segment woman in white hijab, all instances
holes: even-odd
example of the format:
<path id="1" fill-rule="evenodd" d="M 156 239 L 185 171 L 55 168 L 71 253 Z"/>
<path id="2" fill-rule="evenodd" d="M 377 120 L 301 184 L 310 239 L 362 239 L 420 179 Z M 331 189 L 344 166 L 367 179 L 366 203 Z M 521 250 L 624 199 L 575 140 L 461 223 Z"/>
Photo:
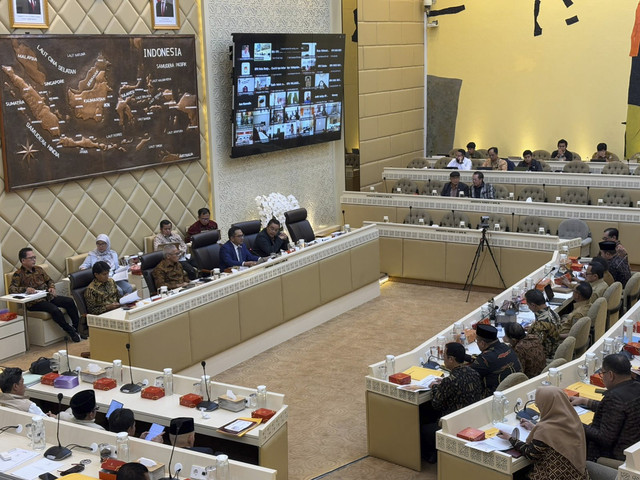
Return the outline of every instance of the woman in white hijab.
<path id="1" fill-rule="evenodd" d="M 105 234 L 99 234 L 96 239 L 96 249 L 89 252 L 85 260 L 79 268 L 83 270 L 91 268 L 96 262 L 101 261 L 106 262 L 110 267 L 110 275 L 111 277 L 119 266 L 118 254 L 110 248 L 110 238 Z M 133 288 L 129 282 L 125 280 L 121 280 L 116 282 L 117 285 L 122 294 L 127 294 L 132 292 Z"/>

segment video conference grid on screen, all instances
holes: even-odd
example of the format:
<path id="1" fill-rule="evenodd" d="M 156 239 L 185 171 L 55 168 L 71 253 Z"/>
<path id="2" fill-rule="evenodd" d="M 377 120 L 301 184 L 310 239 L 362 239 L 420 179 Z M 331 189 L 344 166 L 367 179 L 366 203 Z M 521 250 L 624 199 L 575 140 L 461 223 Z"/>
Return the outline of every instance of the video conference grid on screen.
<path id="1" fill-rule="evenodd" d="M 233 34 L 234 50 L 234 97 L 233 134 L 231 158 L 268 152 L 341 139 L 343 97 L 344 57 L 344 35 L 338 34 Z"/>

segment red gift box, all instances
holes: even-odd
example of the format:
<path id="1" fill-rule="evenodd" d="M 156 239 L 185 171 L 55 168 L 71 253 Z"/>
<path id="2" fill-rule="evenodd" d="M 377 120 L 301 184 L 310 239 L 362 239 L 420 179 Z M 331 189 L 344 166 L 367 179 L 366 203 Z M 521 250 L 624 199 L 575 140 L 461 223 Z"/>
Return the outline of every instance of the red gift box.
<path id="1" fill-rule="evenodd" d="M 640 343 L 636 342 L 629 342 L 623 347 L 625 351 L 629 352 L 633 355 L 640 355 Z"/>
<path id="2" fill-rule="evenodd" d="M 254 418 L 258 418 L 262 419 L 262 423 L 264 424 L 265 423 L 277 413 L 273 410 L 268 409 L 264 408 L 260 408 L 252 412 L 251 417 Z"/>
<path id="3" fill-rule="evenodd" d="M 596 386 L 605 388 L 602 373 L 595 373 L 590 376 L 590 382 L 592 385 L 596 385 Z"/>
<path id="4" fill-rule="evenodd" d="M 389 381 L 396 384 L 402 385 L 406 385 L 411 383 L 411 376 L 407 374 L 403 373 L 397 373 L 389 376 Z"/>
<path id="5" fill-rule="evenodd" d="M 147 399 L 156 400 L 165 396 L 165 392 L 164 388 L 154 386 L 150 386 L 145 388 L 141 391 L 141 397 Z"/>
<path id="6" fill-rule="evenodd" d="M 563 389 L 563 390 L 568 397 L 578 397 L 580 396 L 579 392 L 577 392 L 573 390 L 567 389 Z"/>
<path id="7" fill-rule="evenodd" d="M 180 405 L 191 408 L 194 408 L 203 401 L 203 396 L 192 393 L 190 393 L 180 397 L 180 402 L 179 400 Z"/>
<path id="8" fill-rule="evenodd" d="M 54 384 L 55 379 L 59 377 L 61 375 L 56 372 L 51 372 L 46 374 L 41 377 L 41 384 L 46 385 L 53 386 Z"/>
<path id="9" fill-rule="evenodd" d="M 103 462 L 101 466 L 101 470 L 98 472 L 100 480 L 115 480 L 116 478 L 117 472 L 121 466 L 125 464 L 125 462 L 113 458 L 109 458 Z"/>
<path id="10" fill-rule="evenodd" d="M 93 388 L 97 390 L 101 390 L 106 391 L 116 388 L 117 384 L 115 380 L 110 378 L 101 378 L 93 382 Z"/>
<path id="11" fill-rule="evenodd" d="M 481 430 L 470 427 L 468 427 L 457 433 L 457 437 L 470 441 L 480 441 L 485 439 L 485 432 Z"/>

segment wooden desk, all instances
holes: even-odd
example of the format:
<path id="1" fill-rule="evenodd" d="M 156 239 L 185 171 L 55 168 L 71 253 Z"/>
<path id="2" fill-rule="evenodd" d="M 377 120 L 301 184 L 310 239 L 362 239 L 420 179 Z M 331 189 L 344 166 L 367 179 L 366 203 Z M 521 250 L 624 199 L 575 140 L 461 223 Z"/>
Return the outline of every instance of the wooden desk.
<path id="1" fill-rule="evenodd" d="M 640 237 L 640 208 L 604 207 L 592 205 L 572 205 L 501 200 L 490 200 L 395 194 L 387 194 L 363 192 L 344 192 L 340 199 L 347 223 L 357 228 L 366 221 L 382 221 L 384 216 L 388 216 L 391 223 L 402 223 L 412 207 L 414 214 L 417 209 L 424 209 L 430 214 L 434 223 L 439 223 L 442 217 L 453 210 L 466 213 L 470 219 L 470 224 L 475 228 L 480 222 L 482 215 L 499 214 L 506 217 L 510 231 L 516 231 L 519 221 L 526 216 L 539 216 L 546 220 L 552 233 L 556 232 L 561 221 L 567 218 L 577 218 L 586 222 L 594 239 L 591 245 L 591 256 L 597 254 L 599 248 L 596 239 L 600 238 L 605 228 L 613 227 L 618 229 L 623 243 L 629 254 L 629 263 L 640 264 L 640 243 L 631 241 Z"/>
<path id="2" fill-rule="evenodd" d="M 28 312 L 27 305 L 29 302 L 43 298 L 47 296 L 47 292 L 42 291 L 31 295 L 23 294 L 8 294 L 0 297 L 0 300 L 7 302 L 14 303 L 22 305 L 23 313 L 22 318 L 24 325 L 24 342 L 26 351 L 30 350 L 30 344 L 28 332 Z M 16 295 L 22 297 L 24 298 L 16 298 Z"/>
<path id="3" fill-rule="evenodd" d="M 200 285 L 173 296 L 127 311 L 119 309 L 98 316 L 88 315 L 90 329 L 92 358 L 108 361 L 126 358 L 125 343 L 131 343 L 132 364 L 156 370 L 171 366 L 178 371 L 252 340 L 251 346 L 236 355 L 237 363 L 334 317 L 379 295 L 379 258 L 378 231 L 374 225 L 304 248 L 297 252 L 212 282 Z M 213 368 L 230 368 L 233 364 L 217 362 L 211 364 Z"/>
<path id="4" fill-rule="evenodd" d="M 60 422 L 60 438 L 63 445 L 74 443 L 87 446 L 92 443 L 116 445 L 116 434 L 65 422 Z M 171 453 L 171 446 L 134 438 L 129 439 L 130 460 L 133 461 L 141 457 L 149 458 L 160 464 L 165 464 L 165 469 Z M 275 470 L 230 460 L 230 475 L 235 480 L 276 480 L 276 474 Z M 58 470 L 64 470 L 83 459 L 88 459 L 92 461 L 85 467 L 83 474 L 97 478 L 100 467 L 100 458 L 98 453 L 92 453 L 82 449 L 74 449 L 71 456 L 60 462 L 56 462 L 55 469 L 50 472 L 59 476 Z M 172 470 L 178 462 L 182 464 L 182 476 L 188 475 L 192 465 L 198 465 L 204 467 L 213 463 L 211 456 L 177 447 L 173 456 Z M 20 448 L 31 451 L 30 441 L 26 436 L 26 429 L 20 434 L 16 434 L 14 430 L 10 430 L 0 435 L 0 450 L 6 451 L 12 448 Z M 0 407 L 0 425 L 13 425 L 20 424 L 25 425 L 31 422 L 32 415 L 27 413 Z M 56 420 L 46 417 L 44 421 L 47 446 L 57 445 L 56 434 Z M 11 475 L 22 468 L 42 459 L 42 450 L 36 457 L 9 470 L 5 473 Z"/>
<path id="5" fill-rule="evenodd" d="M 199 379 L 174 374 L 174 395 L 162 398 L 154 401 L 141 398 L 140 394 L 123 394 L 119 388 L 107 391 L 95 390 L 97 404 L 104 413 L 113 399 L 123 402 L 125 408 L 133 410 L 137 420 L 152 423 L 157 423 L 168 427 L 171 419 L 176 417 L 185 416 L 194 418 L 196 433 L 211 437 L 220 451 L 229 452 L 230 457 L 278 470 L 280 480 L 287 478 L 288 466 L 288 444 L 287 429 L 288 407 L 284 402 L 284 395 L 268 392 L 267 407 L 278 412 L 267 423 L 252 430 L 242 437 L 234 437 L 217 432 L 218 428 L 241 416 L 250 416 L 251 409 L 247 408 L 239 412 L 231 412 L 220 408 L 207 414 L 211 417 L 205 420 L 199 411 L 179 405 L 179 396 L 193 391 L 193 386 Z M 76 393 L 83 390 L 92 389 L 92 384 L 80 382 L 78 386 L 72 389 L 59 389 L 39 383 L 28 388 L 28 393 L 32 398 L 57 403 L 57 393 L 64 393 L 63 404 L 68 405 L 71 397 Z M 247 396 L 256 389 L 212 382 L 211 387 L 211 399 L 215 400 L 229 389 L 238 395 Z M 134 382 L 141 382 L 146 378 L 152 386 L 157 376 L 162 376 L 162 372 L 136 368 L 132 369 Z M 111 364 L 70 356 L 70 365 L 73 370 L 78 366 L 85 368 L 90 362 L 103 367 Z M 129 383 L 129 367 L 123 368 L 124 383 Z"/>

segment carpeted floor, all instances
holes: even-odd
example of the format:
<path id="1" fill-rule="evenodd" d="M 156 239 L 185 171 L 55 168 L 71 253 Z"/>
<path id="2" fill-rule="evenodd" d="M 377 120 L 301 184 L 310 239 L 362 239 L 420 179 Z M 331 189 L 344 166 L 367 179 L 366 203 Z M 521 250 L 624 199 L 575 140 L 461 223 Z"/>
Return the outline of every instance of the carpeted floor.
<path id="1" fill-rule="evenodd" d="M 248 386 L 265 384 L 269 390 L 285 394 L 285 401 L 289 406 L 289 480 L 303 480 L 321 477 L 329 480 L 374 479 L 436 479 L 436 466 L 424 464 L 422 472 L 416 472 L 367 455 L 367 443 L 364 378 L 369 364 L 379 361 L 387 354 L 401 354 L 413 348 L 480 305 L 491 297 L 490 293 L 472 292 L 468 303 L 464 302 L 468 293 L 462 290 L 393 282 L 382 285 L 380 297 L 242 363 L 216 376 L 216 381 Z M 28 354 L 6 363 L 27 368 L 32 361 L 42 355 L 47 356 L 64 347 L 64 342 L 45 349 L 36 347 Z M 69 345 L 70 354 L 77 355 L 88 350 L 88 341 Z"/>

